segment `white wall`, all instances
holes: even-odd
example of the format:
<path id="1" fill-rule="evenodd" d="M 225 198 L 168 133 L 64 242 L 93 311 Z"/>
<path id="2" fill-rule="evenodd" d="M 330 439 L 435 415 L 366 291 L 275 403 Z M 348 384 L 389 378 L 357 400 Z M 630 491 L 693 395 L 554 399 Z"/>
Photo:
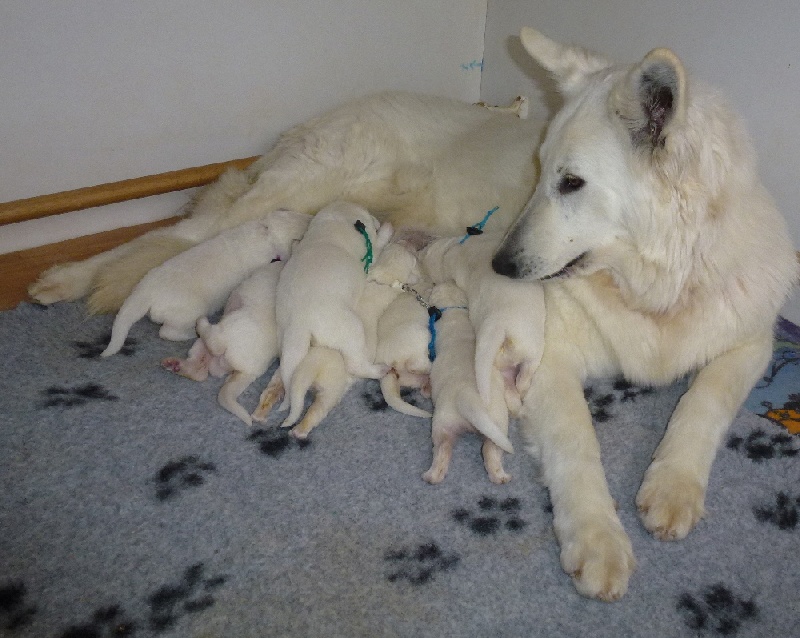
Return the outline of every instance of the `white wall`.
<path id="1" fill-rule="evenodd" d="M 621 62 L 638 60 L 651 49 L 661 45 L 672 48 L 694 74 L 722 89 L 746 121 L 760 158 L 763 180 L 786 217 L 796 246 L 800 246 L 800 164 L 797 158 L 800 147 L 800 2 L 793 0 L 732 1 L 728 0 L 604 0 L 489 0 L 487 18 L 481 97 L 488 102 L 502 103 L 521 93 L 543 101 L 539 108 L 553 107 L 556 101 L 533 83 L 537 77 L 541 81 L 542 73 L 526 56 L 517 38 L 521 25 L 531 26 L 559 41 L 581 45 Z M 784 309 L 783 315 L 800 325 L 800 295 L 796 294 Z"/>
<path id="2" fill-rule="evenodd" d="M 403 89 L 434 93 L 472 101 L 478 101 L 486 0 L 335 0 L 76 0 L 68 3 L 49 0 L 7 0 L 0 9 L 0 202 L 263 153 L 281 131 L 346 99 L 382 89 Z M 0 227 L 0 253 L 101 230 L 171 216 L 187 198 L 186 193 L 115 205 L 112 214 L 102 208 L 35 222 Z"/>

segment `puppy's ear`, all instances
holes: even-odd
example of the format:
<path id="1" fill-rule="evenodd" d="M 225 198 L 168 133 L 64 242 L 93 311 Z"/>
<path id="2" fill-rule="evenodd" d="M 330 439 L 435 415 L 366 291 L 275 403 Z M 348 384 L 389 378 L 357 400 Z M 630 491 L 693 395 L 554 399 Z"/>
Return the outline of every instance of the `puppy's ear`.
<path id="1" fill-rule="evenodd" d="M 548 38 L 539 32 L 529 27 L 522 27 L 520 37 L 523 46 L 530 56 L 553 76 L 563 94 L 569 95 L 580 90 L 587 77 L 593 73 L 611 66 L 610 62 L 604 58 L 580 47 L 562 45 Z"/>
<path id="2" fill-rule="evenodd" d="M 682 124 L 686 116 L 686 73 L 682 63 L 670 49 L 660 48 L 650 52 L 619 81 L 610 94 L 610 108 L 629 130 L 634 146 L 652 149 L 664 148 L 669 131 Z"/>

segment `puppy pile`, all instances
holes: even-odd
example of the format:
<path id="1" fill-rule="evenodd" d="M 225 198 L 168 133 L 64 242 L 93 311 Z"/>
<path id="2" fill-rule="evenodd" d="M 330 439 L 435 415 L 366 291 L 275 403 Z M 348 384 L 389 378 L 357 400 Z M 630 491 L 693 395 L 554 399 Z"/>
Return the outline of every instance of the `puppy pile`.
<path id="1" fill-rule="evenodd" d="M 197 337 L 185 359 L 169 358 L 162 361 L 163 368 L 196 381 L 226 376 L 217 398 L 220 405 L 246 423 L 265 420 L 276 405 L 289 411 L 281 426 L 290 427 L 292 436 L 305 440 L 358 378 L 378 379 L 387 404 L 402 413 L 432 420 L 433 462 L 423 479 L 436 484 L 445 478 L 456 437 L 466 431 L 485 437 L 482 453 L 490 481 L 503 484 L 511 478 L 503 469 L 501 454 L 514 452 L 508 436 L 509 414 L 516 415 L 543 352 L 544 304 L 542 285 L 503 278 L 492 271 L 490 258 L 503 238 L 498 234 L 441 238 L 400 231 L 380 222 L 363 207 L 340 200 L 312 216 L 282 209 L 223 233 L 163 263 L 142 279 L 116 316 L 105 358 L 119 351 L 131 326 L 146 314 L 161 326 L 160 337 L 176 341 Z M 239 403 L 238 397 L 278 359 L 279 367 L 264 389 L 252 414 Z M 405 402 L 399 393 L 403 387 L 417 388 L 434 401 L 434 414 Z M 223 316 L 215 326 L 206 318 L 224 307 Z M 307 392 L 313 391 L 313 402 L 303 415 Z"/>

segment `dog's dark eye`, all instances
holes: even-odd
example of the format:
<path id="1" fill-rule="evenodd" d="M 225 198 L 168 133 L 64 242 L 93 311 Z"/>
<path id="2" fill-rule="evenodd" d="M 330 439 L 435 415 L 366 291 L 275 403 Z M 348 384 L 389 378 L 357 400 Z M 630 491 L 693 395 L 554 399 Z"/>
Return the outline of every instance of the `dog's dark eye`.
<path id="1" fill-rule="evenodd" d="M 584 179 L 580 177 L 571 174 L 567 174 L 561 178 L 558 187 L 559 193 L 563 195 L 571 193 L 580 190 L 586 183 Z"/>

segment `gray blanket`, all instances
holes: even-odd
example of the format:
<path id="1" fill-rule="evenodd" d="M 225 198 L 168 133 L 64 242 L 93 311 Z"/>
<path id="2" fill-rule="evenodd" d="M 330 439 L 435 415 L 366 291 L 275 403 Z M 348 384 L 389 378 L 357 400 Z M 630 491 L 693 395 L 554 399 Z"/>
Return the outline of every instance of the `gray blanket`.
<path id="1" fill-rule="evenodd" d="M 519 451 L 505 460 L 513 481 L 501 487 L 487 481 L 476 437 L 465 436 L 456 447 L 449 474 L 440 486 L 430 486 L 420 478 L 431 462 L 430 423 L 388 410 L 375 382 L 359 382 L 303 446 L 275 427 L 282 415 L 274 414 L 265 426 L 249 429 L 215 403 L 220 380 L 197 383 L 168 373 L 158 365 L 164 356 L 184 355 L 189 345 L 159 341 L 154 324 L 138 322 L 121 354 L 104 361 L 97 356 L 108 340 L 111 317 L 87 317 L 81 303 L 45 308 L 26 304 L 0 315 L 2 423 L 0 430 L 0 636 L 28 637 L 190 636 L 194 637 L 343 636 L 800 636 L 800 465 L 796 456 L 800 438 L 767 414 L 767 408 L 792 410 L 792 397 L 755 401 L 760 415 L 743 408 L 727 437 L 712 470 L 706 517 L 684 542 L 662 543 L 650 537 L 638 520 L 633 500 L 651 454 L 686 383 L 655 389 L 637 387 L 616 379 L 587 387 L 609 483 L 639 562 L 627 596 L 610 605 L 581 598 L 560 567 L 547 494 L 514 428 L 510 436 Z M 783 343 L 768 374 L 798 391 L 797 351 Z M 267 375 L 241 397 L 252 409 Z M 410 400 L 429 408 L 425 399 L 411 394 Z"/>

